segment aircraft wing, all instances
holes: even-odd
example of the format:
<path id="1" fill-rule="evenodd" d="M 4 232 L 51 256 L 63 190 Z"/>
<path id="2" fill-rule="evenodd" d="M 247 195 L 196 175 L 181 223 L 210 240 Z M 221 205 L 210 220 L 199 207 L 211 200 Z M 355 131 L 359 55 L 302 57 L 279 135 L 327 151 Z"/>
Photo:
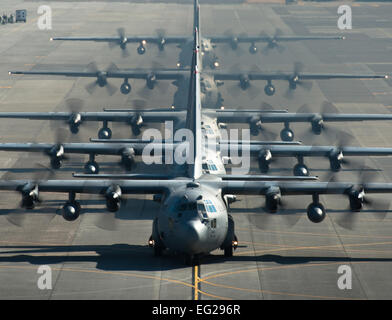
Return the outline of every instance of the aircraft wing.
<path id="1" fill-rule="evenodd" d="M 254 36 L 250 36 L 240 35 L 235 37 L 235 41 L 239 43 L 250 43 L 263 42 L 270 43 L 271 41 L 278 42 L 303 41 L 301 40 L 344 40 L 346 36 L 278 36 L 272 37 L 264 35 Z M 229 36 L 212 36 L 206 38 L 210 39 L 212 43 L 232 43 L 234 38 Z"/>
<path id="2" fill-rule="evenodd" d="M 168 192 L 184 185 L 188 185 L 197 186 L 198 180 L 192 180 L 188 178 L 183 179 L 167 180 L 106 180 L 102 179 L 88 180 L 52 180 L 36 182 L 29 180 L 0 180 L 0 190 L 21 191 L 29 187 L 37 187 L 39 191 L 43 192 L 104 194 L 107 192 L 108 188 L 114 185 L 120 187 L 123 194 L 151 194 Z M 326 194 L 348 194 L 356 185 L 350 182 L 310 182 L 300 180 L 295 182 L 289 181 L 259 181 L 237 180 L 203 180 L 203 185 L 208 185 L 214 188 L 220 188 L 223 194 L 264 195 L 272 188 L 278 188 L 282 195 L 303 195 Z M 370 193 L 392 193 L 392 183 L 366 183 L 361 185 L 364 191 Z"/>
<path id="3" fill-rule="evenodd" d="M 176 70 L 172 69 L 155 71 L 147 69 L 134 69 L 120 70 L 115 68 L 115 70 L 107 71 L 52 71 L 48 70 L 36 71 L 9 71 L 9 75 L 43 75 L 54 76 L 77 77 L 82 77 L 104 79 L 110 78 L 133 79 L 147 79 L 153 76 L 157 80 L 176 80 L 184 78 L 184 70 Z"/>
<path id="4" fill-rule="evenodd" d="M 161 111 L 153 110 L 155 111 L 143 110 L 131 110 L 128 112 L 82 112 L 78 113 L 68 112 L 0 112 L 0 118 L 47 120 L 56 120 L 73 121 L 75 115 L 80 116 L 80 121 L 103 121 L 122 122 L 126 122 L 137 116 L 142 116 L 144 122 L 155 122 L 162 123 L 166 120 L 171 120 L 175 121 L 184 116 L 184 112 L 180 111 Z"/>
<path id="5" fill-rule="evenodd" d="M 3 180 L 0 183 L 0 190 L 21 191 L 25 188 L 29 188 L 29 186 L 38 187 L 39 191 L 45 192 L 72 193 L 104 194 L 107 192 L 108 188 L 114 185 L 119 186 L 123 194 L 148 194 L 163 193 L 175 188 L 178 184 L 178 180 L 120 180 L 116 181 L 110 180 L 51 180 L 35 183 L 29 180 L 11 180 L 7 181 Z"/>
<path id="6" fill-rule="evenodd" d="M 122 155 L 123 151 L 133 149 L 136 155 L 141 155 L 147 144 L 151 146 L 151 148 L 161 148 L 162 151 L 165 148 L 171 148 L 175 145 L 168 143 L 164 145 L 161 143 L 141 142 L 139 143 L 129 143 L 125 144 L 113 143 L 61 143 L 63 144 L 49 143 L 0 143 L 0 151 L 19 152 L 41 152 L 54 155 L 61 150 L 62 154 L 83 154 L 106 155 Z"/>
<path id="7" fill-rule="evenodd" d="M 318 180 L 318 178 L 313 176 L 284 176 L 262 175 L 239 175 L 225 174 L 223 175 L 214 175 L 224 180 L 235 180 L 258 181 L 274 181 L 278 180 L 287 181 L 307 181 Z M 153 179 L 162 180 L 173 179 L 174 177 L 169 175 L 161 174 L 121 174 L 82 174 L 74 173 L 72 177 L 81 178 L 89 178 L 116 179 Z"/>
<path id="8" fill-rule="evenodd" d="M 269 151 L 272 156 L 283 157 L 281 156 L 294 157 L 300 156 L 305 157 L 328 157 L 332 155 L 341 153 L 346 156 L 392 156 L 392 148 L 372 147 L 347 147 L 325 146 L 314 146 L 292 145 L 263 145 L 251 144 L 246 146 L 252 156 L 258 156 L 261 151 Z M 228 152 L 230 149 L 235 150 L 242 150 L 244 144 L 220 144 L 220 152 Z"/>
<path id="9" fill-rule="evenodd" d="M 349 182 L 308 182 L 304 181 L 300 182 L 283 182 L 279 181 L 271 182 L 252 181 L 242 180 L 244 181 L 236 180 L 228 180 L 226 181 L 221 181 L 220 184 L 223 194 L 255 195 L 265 195 L 273 188 L 279 190 L 282 195 L 305 195 L 328 194 L 344 194 L 348 195 L 353 188 L 358 187 L 356 184 Z M 360 186 L 366 193 L 392 193 L 392 183 L 365 183 Z"/>
<path id="10" fill-rule="evenodd" d="M 214 111 L 209 111 L 210 113 L 215 112 L 218 121 L 230 123 L 248 123 L 251 119 L 255 119 L 259 120 L 263 123 L 307 122 L 311 122 L 318 118 L 324 121 L 329 122 L 361 121 L 392 120 L 392 114 L 351 114 L 329 113 L 306 113 L 272 112 L 261 112 L 256 110 L 252 111 L 251 110 L 234 112 L 222 112 L 219 110 Z"/>
<path id="11" fill-rule="evenodd" d="M 160 44 L 163 39 L 165 44 L 169 44 L 173 43 L 176 44 L 180 44 L 185 42 L 190 39 L 189 37 L 179 36 L 172 36 L 161 38 L 163 37 L 151 36 L 134 36 L 130 37 L 123 37 L 125 38 L 117 37 L 54 37 L 49 40 L 54 41 L 58 40 L 63 41 L 85 41 L 106 42 L 129 43 L 149 43 Z"/>
<path id="12" fill-rule="evenodd" d="M 268 81 L 277 80 L 296 81 L 303 80 L 315 80 L 338 79 L 388 79 L 389 76 L 384 74 L 380 75 L 364 74 L 332 74 L 334 73 L 327 74 L 305 73 L 298 74 L 288 73 L 280 73 L 254 72 L 246 73 L 234 72 L 230 73 L 226 72 L 222 72 L 218 70 L 214 70 L 213 76 L 215 80 L 224 81 L 231 80 L 236 81 L 234 80 L 241 81 L 245 76 L 249 80 L 264 80 Z"/>

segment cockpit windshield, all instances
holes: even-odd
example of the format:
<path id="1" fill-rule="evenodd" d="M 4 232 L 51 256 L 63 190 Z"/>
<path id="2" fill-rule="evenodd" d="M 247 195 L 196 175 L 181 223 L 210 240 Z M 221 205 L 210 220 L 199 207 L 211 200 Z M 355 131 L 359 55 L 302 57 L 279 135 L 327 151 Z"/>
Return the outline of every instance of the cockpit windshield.
<path id="1" fill-rule="evenodd" d="M 208 221 L 209 219 L 209 213 L 216 213 L 217 211 L 215 206 L 212 202 L 211 200 L 200 200 L 196 202 L 183 202 L 179 203 L 178 207 L 177 207 L 179 211 L 190 211 L 197 212 L 199 216 L 202 221 Z"/>
<path id="2" fill-rule="evenodd" d="M 202 220 L 208 220 L 208 217 L 205 206 L 203 201 L 199 201 L 197 204 L 197 209 L 200 216 Z"/>
<path id="3" fill-rule="evenodd" d="M 204 220 L 204 221 L 209 219 L 209 213 L 216 213 L 217 211 L 215 206 L 212 202 L 211 200 L 204 200 L 202 201 L 198 201 L 197 205 L 198 211 L 199 214 L 202 220 Z"/>
<path id="4" fill-rule="evenodd" d="M 197 207 L 197 206 L 196 202 L 183 202 L 185 203 L 180 203 L 178 207 L 178 210 L 183 211 L 195 211 Z"/>

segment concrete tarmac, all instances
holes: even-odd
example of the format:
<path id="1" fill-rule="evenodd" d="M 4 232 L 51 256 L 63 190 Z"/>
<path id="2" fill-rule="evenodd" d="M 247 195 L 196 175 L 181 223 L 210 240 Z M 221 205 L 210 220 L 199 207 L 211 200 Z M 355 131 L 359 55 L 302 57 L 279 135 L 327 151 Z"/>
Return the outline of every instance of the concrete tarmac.
<path id="1" fill-rule="evenodd" d="M 240 246 L 231 258 L 224 258 L 221 250 L 204 257 L 197 269 L 184 266 L 182 257 L 169 255 L 156 259 L 147 244 L 152 228 L 152 218 L 158 207 L 151 196 L 129 196 L 126 206 L 116 213 L 116 231 L 99 228 L 105 210 L 104 203 L 99 197 L 81 196 L 83 212 L 76 222 L 67 222 L 57 213 L 67 198 L 61 194 L 44 195 L 43 205 L 24 216 L 22 227 L 11 224 L 7 218 L 16 212 L 21 198 L 18 194 L 3 192 L 0 196 L 0 299 L 326 299 L 392 299 L 392 216 L 389 211 L 385 215 L 366 207 L 359 215 L 354 230 L 343 229 L 337 222 L 349 205 L 344 196 L 324 196 L 320 198 L 327 208 L 327 217 L 321 224 L 313 224 L 306 218 L 306 208 L 311 201 L 310 197 L 286 197 L 287 209 L 276 215 L 265 214 L 262 210 L 264 199 L 260 197 L 243 197 L 231 207 Z M 136 45 L 129 45 L 130 57 L 123 59 L 119 48 L 110 49 L 106 43 L 49 42 L 49 38 L 56 36 L 115 36 L 117 28 L 122 27 L 131 35 L 153 35 L 159 27 L 165 29 L 167 35 L 192 35 L 192 6 L 160 3 L 148 4 L 120 2 L 51 2 L 52 16 L 52 30 L 40 30 L 37 24 L 39 3 L 34 1 L 3 0 L 1 10 L 9 13 L 25 7 L 28 11 L 28 23 L 0 25 L 0 111 L 64 111 L 67 98 L 82 98 L 85 102 L 84 111 L 95 111 L 107 107 L 129 107 L 137 100 L 146 100 L 148 107 L 170 106 L 176 88 L 169 84 L 145 96 L 144 81 L 131 81 L 133 92 L 128 96 L 117 93 L 110 97 L 104 89 L 98 88 L 92 96 L 83 88 L 93 80 L 73 78 L 26 76 L 8 76 L 8 70 L 73 69 L 95 61 L 103 68 L 114 62 L 120 68 L 151 67 L 154 61 L 166 67 L 175 67 L 180 50 L 171 45 L 163 54 L 151 45 L 143 57 L 136 54 Z M 287 35 L 340 34 L 348 36 L 346 41 L 308 41 L 284 44 L 285 50 L 281 53 L 272 50 L 268 55 L 249 55 L 247 45 L 241 46 L 241 52 L 233 52 L 223 45 L 217 48 L 222 67 L 228 70 L 235 67 L 250 71 L 256 64 L 263 71 L 291 71 L 296 60 L 302 62 L 306 72 L 392 73 L 391 53 L 392 5 L 387 3 L 352 3 L 353 29 L 342 31 L 337 28 L 337 9 L 340 3 L 330 2 L 283 6 L 276 4 L 229 4 L 223 5 L 201 4 L 201 31 L 204 36 L 222 34 L 229 29 L 239 33 L 258 34 L 262 31 L 272 35 L 278 27 Z M 298 87 L 292 99 L 285 98 L 288 83 L 276 82 L 277 95 L 268 98 L 263 92 L 264 82 L 255 83 L 260 89 L 260 94 L 254 97 L 242 92 L 233 94 L 233 84 L 227 83 L 220 89 L 228 107 L 258 108 L 263 102 L 295 112 L 305 103 L 317 112 L 324 101 L 332 101 L 341 112 L 376 113 L 389 113 L 391 106 L 391 80 L 326 80 L 314 82 L 310 92 Z M 2 120 L 0 124 L 0 142 L 49 142 L 54 140 L 53 125 L 46 121 Z M 331 124 L 335 128 L 346 130 L 355 136 L 354 145 L 392 147 L 392 132 L 390 122 Z M 46 156 L 3 152 L 0 156 L 0 174 L 5 178 L 24 178 L 40 176 L 45 172 L 35 164 L 49 164 Z M 372 167 L 379 181 L 392 181 L 392 167 L 390 158 L 367 158 L 366 164 Z M 55 177 L 72 179 L 72 172 L 80 172 L 87 157 L 75 156 L 65 164 Z M 37 272 L 41 265 L 50 265 L 52 272 L 52 290 L 40 290 L 36 284 L 40 276 Z M 350 266 L 352 273 L 352 288 L 347 290 L 338 289 L 339 269 L 343 265 Z M 325 178 L 329 165 L 327 159 L 305 159 L 314 174 Z M 302 134 L 309 127 L 297 123 L 292 127 L 300 139 L 316 144 L 335 143 L 320 136 L 313 140 Z M 82 128 L 79 137 L 69 137 L 69 141 L 85 141 L 96 136 L 96 128 Z M 103 172 L 112 172 L 116 167 L 116 158 L 98 156 Z M 338 176 L 340 181 L 357 179 L 357 170 L 345 169 Z M 130 136 L 130 129 L 120 125 L 113 128 L 114 138 Z M 287 174 L 291 169 L 276 166 L 270 172 Z M 139 172 L 163 170 L 139 165 Z M 266 125 L 278 134 L 284 125 Z M 110 80 L 115 86 L 120 87 L 121 80 Z M 390 194 L 375 197 L 390 199 Z"/>

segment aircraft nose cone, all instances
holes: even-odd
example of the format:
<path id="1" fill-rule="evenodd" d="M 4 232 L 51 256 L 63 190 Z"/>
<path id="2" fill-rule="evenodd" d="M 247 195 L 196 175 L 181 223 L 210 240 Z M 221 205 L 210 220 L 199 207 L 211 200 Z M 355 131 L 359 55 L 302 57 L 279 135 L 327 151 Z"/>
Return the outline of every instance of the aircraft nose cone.
<path id="1" fill-rule="evenodd" d="M 190 253 L 194 254 L 203 252 L 203 241 L 206 240 L 205 229 L 204 231 L 205 227 L 200 221 L 192 222 L 185 223 L 182 229 L 182 243 L 180 244 L 183 252 Z"/>

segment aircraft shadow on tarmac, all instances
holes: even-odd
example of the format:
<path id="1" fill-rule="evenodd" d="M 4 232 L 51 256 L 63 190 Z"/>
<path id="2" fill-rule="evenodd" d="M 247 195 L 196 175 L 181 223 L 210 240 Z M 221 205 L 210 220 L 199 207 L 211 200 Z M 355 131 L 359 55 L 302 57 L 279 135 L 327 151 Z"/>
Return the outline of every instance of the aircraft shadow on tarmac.
<path id="1" fill-rule="evenodd" d="M 95 269 L 109 271 L 159 271 L 180 269 L 186 267 L 184 263 L 184 256 L 171 253 L 166 253 L 160 257 L 155 257 L 151 248 L 145 245 L 112 244 L 114 245 L 80 245 L 58 246 L 0 246 L 0 263 L 29 263 L 33 265 L 48 265 L 77 262 L 87 262 L 96 263 Z M 98 255 L 90 255 L 93 251 Z M 64 256 L 60 256 L 59 253 L 64 253 Z M 78 254 L 72 254 L 73 251 Z"/>
<path id="2" fill-rule="evenodd" d="M 118 222 L 121 220 L 153 220 L 156 214 L 159 210 L 159 204 L 149 199 L 124 198 L 120 210 L 115 213 L 115 217 Z M 7 203 L 5 208 L 0 208 L 0 216 L 9 214 L 16 210 L 22 214 L 29 215 L 36 214 L 61 215 L 61 207 L 64 205 L 65 201 L 57 200 L 51 200 L 43 200 L 43 203 L 35 209 L 29 210 L 22 209 L 18 207 L 19 200 L 12 204 Z M 105 201 L 104 199 L 96 197 L 92 199 L 86 199 L 85 196 L 79 200 L 82 207 L 80 215 L 97 213 L 102 214 L 110 214 L 104 205 Z M 96 206 L 101 205 L 101 208 Z"/>
<path id="3" fill-rule="evenodd" d="M 29 263 L 33 265 L 51 265 L 65 263 L 76 263 L 80 262 L 83 263 L 87 262 L 96 263 L 95 269 L 110 271 L 156 271 L 180 269 L 185 267 L 183 256 L 166 253 L 161 257 L 154 257 L 152 249 L 147 246 L 122 244 L 116 244 L 112 245 L 81 245 L 59 246 L 0 246 L 0 263 Z M 257 256 L 237 255 L 229 258 L 218 255 L 207 255 L 201 258 L 201 265 L 222 263 L 229 262 L 273 262 L 282 265 L 291 265 L 312 263 L 327 262 L 347 263 L 356 262 L 392 262 L 392 258 L 364 258 L 309 256 L 292 256 L 272 255 L 270 254 Z M 96 252 L 97 255 L 91 255 L 91 252 Z M 64 253 L 64 256 L 60 256 L 59 253 Z M 43 254 L 39 257 L 37 254 Z"/>

